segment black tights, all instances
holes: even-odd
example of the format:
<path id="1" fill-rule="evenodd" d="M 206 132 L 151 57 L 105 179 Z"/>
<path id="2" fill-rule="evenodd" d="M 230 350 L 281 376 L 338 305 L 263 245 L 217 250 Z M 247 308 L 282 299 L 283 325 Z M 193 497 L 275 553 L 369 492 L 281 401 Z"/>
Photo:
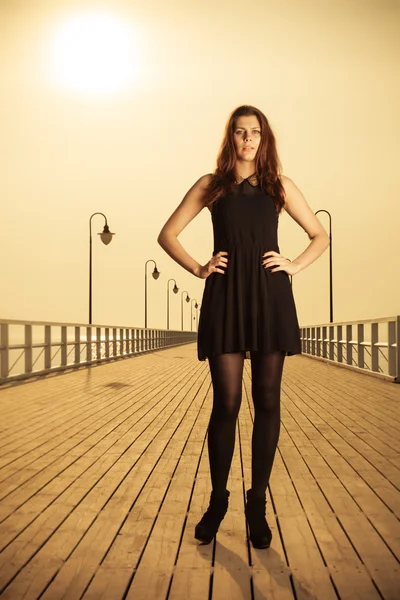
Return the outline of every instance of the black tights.
<path id="1" fill-rule="evenodd" d="M 208 446 L 212 487 L 217 493 L 221 493 L 226 489 L 235 443 L 236 422 L 241 403 L 243 366 L 245 357 L 244 353 L 227 353 L 210 358 L 209 362 L 214 394 L 212 411 L 208 431 Z M 252 489 L 257 496 L 261 496 L 265 493 L 269 480 L 279 436 L 280 428 L 280 390 L 285 353 L 280 350 L 266 354 L 251 352 L 252 391 L 255 413 L 252 440 Z"/>

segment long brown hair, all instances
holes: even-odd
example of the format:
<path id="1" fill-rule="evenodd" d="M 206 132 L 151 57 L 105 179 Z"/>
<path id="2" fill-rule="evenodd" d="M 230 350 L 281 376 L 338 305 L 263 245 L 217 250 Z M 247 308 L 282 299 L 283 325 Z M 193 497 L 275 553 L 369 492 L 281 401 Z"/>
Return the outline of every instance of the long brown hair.
<path id="1" fill-rule="evenodd" d="M 224 137 L 217 158 L 217 165 L 211 180 L 206 189 L 206 204 L 211 205 L 220 197 L 229 194 L 236 182 L 235 170 L 236 154 L 233 136 L 237 119 L 242 116 L 256 116 L 259 122 L 261 130 L 261 138 L 259 147 L 255 158 L 257 175 L 262 189 L 273 197 L 277 215 L 281 212 L 284 205 L 285 192 L 281 180 L 281 164 L 277 153 L 275 137 L 265 115 L 258 109 L 249 105 L 242 105 L 235 109 L 230 116 L 226 124 Z"/>

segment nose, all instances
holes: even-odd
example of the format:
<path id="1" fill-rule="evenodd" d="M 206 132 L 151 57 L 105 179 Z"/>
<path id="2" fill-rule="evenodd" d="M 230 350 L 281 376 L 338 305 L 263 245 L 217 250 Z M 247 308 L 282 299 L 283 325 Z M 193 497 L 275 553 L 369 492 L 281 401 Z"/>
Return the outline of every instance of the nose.
<path id="1" fill-rule="evenodd" d="M 246 142 L 250 142 L 251 140 L 251 134 L 248 134 L 244 136 L 244 141 Z"/>

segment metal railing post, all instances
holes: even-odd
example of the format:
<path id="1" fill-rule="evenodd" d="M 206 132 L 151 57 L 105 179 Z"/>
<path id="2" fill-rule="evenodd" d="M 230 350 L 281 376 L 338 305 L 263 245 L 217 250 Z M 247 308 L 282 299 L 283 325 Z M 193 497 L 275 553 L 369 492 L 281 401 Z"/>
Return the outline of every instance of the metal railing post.
<path id="1" fill-rule="evenodd" d="M 108 327 L 106 327 L 105 330 L 105 357 L 108 358 L 109 358 L 110 354 L 110 332 Z"/>
<path id="2" fill-rule="evenodd" d="M 33 360 L 32 353 L 33 355 L 32 342 L 32 325 L 27 324 L 24 329 L 25 331 L 25 373 L 32 373 L 32 366 Z"/>
<path id="3" fill-rule="evenodd" d="M 67 363 L 67 343 L 68 339 L 67 334 L 67 327 L 62 325 L 61 330 L 61 365 L 66 367 Z"/>
<path id="4" fill-rule="evenodd" d="M 6 323 L 2 323 L 0 326 L 0 376 L 1 380 L 6 380 L 9 374 L 9 325 Z"/>

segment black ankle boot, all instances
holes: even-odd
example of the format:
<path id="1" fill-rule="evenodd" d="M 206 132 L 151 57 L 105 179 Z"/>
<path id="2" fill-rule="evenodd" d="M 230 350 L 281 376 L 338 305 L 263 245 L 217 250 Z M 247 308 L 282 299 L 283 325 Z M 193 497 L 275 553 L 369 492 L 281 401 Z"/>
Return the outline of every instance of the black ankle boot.
<path id="1" fill-rule="evenodd" d="M 254 548 L 269 548 L 272 538 L 272 533 L 265 518 L 266 504 L 266 498 L 265 494 L 260 497 L 254 496 L 253 492 L 251 489 L 247 491 L 247 500 L 245 509 L 245 513 L 249 527 L 250 536 L 249 536 Z"/>
<path id="2" fill-rule="evenodd" d="M 195 528 L 195 538 L 205 543 L 210 543 L 217 533 L 219 526 L 227 511 L 228 507 L 228 500 L 230 493 L 227 489 L 222 493 L 217 494 L 212 490 L 208 508 L 200 521 Z"/>

